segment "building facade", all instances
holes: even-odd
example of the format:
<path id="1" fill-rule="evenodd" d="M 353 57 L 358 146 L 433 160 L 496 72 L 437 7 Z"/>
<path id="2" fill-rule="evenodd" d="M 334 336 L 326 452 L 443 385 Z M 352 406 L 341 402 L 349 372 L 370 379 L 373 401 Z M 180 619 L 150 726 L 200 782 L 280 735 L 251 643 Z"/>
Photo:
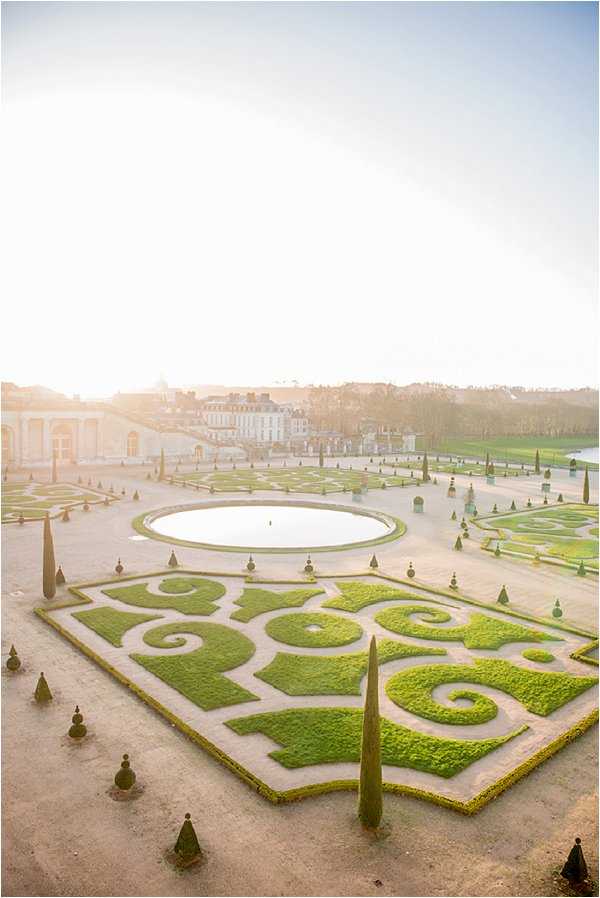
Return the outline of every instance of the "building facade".
<path id="1" fill-rule="evenodd" d="M 248 393 L 244 395 L 237 393 L 231 393 L 226 396 L 211 396 L 203 401 L 203 412 L 205 424 L 208 432 L 217 432 L 221 429 L 229 434 L 235 434 L 235 438 L 241 442 L 262 446 L 277 444 L 289 445 L 306 439 L 308 432 L 308 420 L 304 415 L 291 407 L 274 402 L 268 393 Z"/>

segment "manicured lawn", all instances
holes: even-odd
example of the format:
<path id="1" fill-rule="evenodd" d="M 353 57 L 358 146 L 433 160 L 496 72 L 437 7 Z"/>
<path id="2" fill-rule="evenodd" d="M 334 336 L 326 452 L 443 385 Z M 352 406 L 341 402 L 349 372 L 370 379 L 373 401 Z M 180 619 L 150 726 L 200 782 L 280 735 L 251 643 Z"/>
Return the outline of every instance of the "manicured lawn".
<path id="1" fill-rule="evenodd" d="M 356 623 L 339 616 L 319 612 L 282 615 L 271 620 L 266 624 L 265 631 L 271 638 L 289 645 L 308 648 L 335 647 L 347 644 L 355 641 L 362 636 L 362 628 Z"/>
<path id="2" fill-rule="evenodd" d="M 144 622 L 161 619 L 161 615 L 151 615 L 118 611 L 107 606 L 73 613 L 72 616 L 93 630 L 113 645 L 120 647 L 122 643 L 122 637 L 128 630 Z"/>
<path id="3" fill-rule="evenodd" d="M 388 586 L 382 584 L 372 585 L 360 581 L 352 582 L 341 582 L 336 582 L 336 586 L 342 595 L 333 597 L 322 603 L 322 607 L 331 608 L 352 612 L 356 612 L 369 605 L 385 601 L 390 601 L 399 599 L 421 601 L 422 597 L 400 588 Z"/>
<path id="4" fill-rule="evenodd" d="M 349 466 L 337 468 L 332 463 L 322 468 L 307 466 L 273 468 L 239 469 L 220 470 L 209 472 L 194 472 L 183 474 L 173 474 L 175 482 L 185 482 L 192 486 L 199 485 L 217 492 L 256 491 L 273 490 L 319 494 L 346 491 L 362 486 L 364 472 L 362 468 L 350 470 Z M 420 481 L 419 477 L 394 476 L 388 473 L 380 474 L 369 472 L 365 474 L 368 489 L 379 489 L 384 487 L 417 485 Z"/>
<path id="5" fill-rule="evenodd" d="M 362 733 L 363 710 L 354 708 L 300 708 L 235 718 L 226 722 L 237 734 L 262 733 L 283 746 L 268 754 L 286 768 L 298 768 L 316 764 L 359 762 Z M 476 740 L 455 740 L 426 734 L 406 728 L 387 719 L 381 718 L 381 751 L 383 764 L 420 770 L 447 778 L 454 776 L 476 761 L 522 732 L 524 727 L 502 738 Z"/>
<path id="6" fill-rule="evenodd" d="M 335 695 L 340 694 L 361 695 L 361 682 L 367 671 L 368 661 L 368 651 L 332 656 L 314 656 L 285 653 L 278 653 L 270 664 L 254 675 L 289 695 Z M 380 639 L 377 646 L 378 659 L 380 664 L 401 658 L 414 657 L 426 655 L 446 655 L 446 650 L 432 647 L 409 645 L 387 639 Z"/>
<path id="7" fill-rule="evenodd" d="M 188 640 L 175 634 L 184 633 L 193 634 L 202 638 L 202 646 L 193 651 L 165 656 L 131 654 L 131 658 L 204 710 L 209 710 L 248 701 L 259 700 L 258 697 L 223 675 L 224 671 L 232 670 L 249 660 L 255 652 L 255 644 L 244 635 L 224 625 L 206 622 L 182 621 L 153 628 L 144 634 L 144 642 L 155 648 L 172 648 L 184 646 Z"/>
<path id="8" fill-rule="evenodd" d="M 540 465 L 545 466 L 552 465 L 569 466 L 570 460 L 566 454 L 578 450 L 598 446 L 598 434 L 556 438 L 548 437 L 501 437 L 484 440 L 473 440 L 461 438 L 447 439 L 429 453 L 434 456 L 436 452 L 461 456 L 467 456 L 485 460 L 486 452 L 490 452 L 490 458 L 496 465 L 505 462 L 534 464 L 536 451 L 540 451 Z M 578 461 L 578 467 L 585 468 L 585 463 Z M 597 469 L 597 465 L 590 463 L 589 469 Z"/>
<path id="9" fill-rule="evenodd" d="M 27 481 L 19 483 L 9 483 L 3 484 L 2 495 L 2 522 L 17 521 L 21 515 L 27 520 L 36 520 L 44 517 L 47 511 L 52 518 L 61 513 L 65 508 L 85 503 L 94 504 L 104 501 L 106 494 L 102 492 L 94 492 L 87 490 L 80 486 L 68 484 L 43 484 Z"/>
<path id="10" fill-rule="evenodd" d="M 163 609 L 170 608 L 188 614 L 210 615 L 216 611 L 218 606 L 214 603 L 226 593 L 225 587 L 221 583 L 203 578 L 187 577 L 177 577 L 164 580 L 158 585 L 158 589 L 167 595 L 161 596 L 150 593 L 148 589 L 148 583 L 137 584 L 103 590 L 104 594 L 109 597 L 134 606 Z"/>
<path id="11" fill-rule="evenodd" d="M 235 600 L 234 604 L 242 606 L 230 615 L 231 619 L 246 623 L 255 617 L 266 612 L 285 608 L 302 606 L 310 597 L 323 593 L 323 589 L 301 589 L 284 592 L 278 592 L 256 588 L 245 588 L 240 598 Z"/>
<path id="12" fill-rule="evenodd" d="M 425 718 L 439 723 L 468 725 L 485 723 L 497 715 L 497 705 L 490 697 L 460 687 L 449 694 L 449 701 L 468 698 L 470 707 L 450 707 L 437 703 L 431 696 L 432 691 L 441 684 L 456 682 L 474 683 L 495 688 L 517 699 L 528 711 L 541 716 L 546 716 L 596 684 L 597 677 L 576 677 L 569 673 L 534 670 L 516 665 L 502 659 L 476 659 L 473 665 L 459 664 L 439 664 L 414 667 L 396 673 L 387 682 L 385 689 L 390 699 L 404 709 Z"/>
<path id="13" fill-rule="evenodd" d="M 529 648 L 522 651 L 522 656 L 527 659 L 533 661 L 540 663 L 549 663 L 555 660 L 555 656 L 551 653 L 543 649 Z"/>
<path id="14" fill-rule="evenodd" d="M 523 625 L 492 617 L 476 612 L 471 613 L 467 624 L 451 627 L 437 627 L 411 620 L 411 616 L 417 614 L 431 624 L 442 624 L 451 620 L 451 615 L 444 611 L 420 605 L 413 606 L 399 606 L 382 610 L 375 615 L 375 619 L 380 625 L 397 634 L 412 637 L 445 641 L 461 641 L 468 649 L 497 649 L 503 645 L 518 642 L 563 641 L 557 636 L 551 636 L 544 632 L 532 629 Z"/>

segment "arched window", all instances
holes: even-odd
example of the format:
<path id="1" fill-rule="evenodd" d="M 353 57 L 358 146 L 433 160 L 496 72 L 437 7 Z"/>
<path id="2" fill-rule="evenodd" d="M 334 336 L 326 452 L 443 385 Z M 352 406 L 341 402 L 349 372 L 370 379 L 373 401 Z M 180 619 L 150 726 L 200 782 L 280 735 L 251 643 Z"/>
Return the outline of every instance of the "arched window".
<path id="1" fill-rule="evenodd" d="M 128 434 L 127 441 L 127 457 L 133 457 L 139 455 L 139 437 L 137 432 L 132 431 Z"/>

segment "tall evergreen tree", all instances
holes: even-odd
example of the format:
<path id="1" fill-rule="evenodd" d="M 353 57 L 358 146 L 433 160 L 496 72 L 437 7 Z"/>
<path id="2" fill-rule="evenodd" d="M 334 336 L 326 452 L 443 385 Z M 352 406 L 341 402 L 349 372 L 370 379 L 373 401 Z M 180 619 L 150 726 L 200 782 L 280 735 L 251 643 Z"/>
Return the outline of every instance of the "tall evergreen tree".
<path id="1" fill-rule="evenodd" d="M 425 452 L 423 457 L 422 468 L 422 480 L 424 484 L 430 481 L 430 477 L 428 471 L 428 459 L 427 452 Z"/>
<path id="2" fill-rule="evenodd" d="M 53 484 L 57 484 L 57 463 L 56 452 L 53 452 L 52 461 L 52 471 L 51 480 Z"/>
<path id="3" fill-rule="evenodd" d="M 165 459 L 164 450 L 161 446 L 160 461 L 158 478 L 161 482 L 165 477 Z"/>
<path id="4" fill-rule="evenodd" d="M 324 467 L 324 459 L 323 446 L 321 442 L 319 445 L 319 465 L 321 468 Z"/>
<path id="5" fill-rule="evenodd" d="M 49 514 L 47 512 L 44 519 L 43 536 L 43 594 L 48 599 L 52 599 L 56 592 L 56 568 L 52 534 L 50 524 Z"/>
<path id="6" fill-rule="evenodd" d="M 536 449 L 535 462 L 535 472 L 536 474 L 540 474 L 540 459 L 539 450 Z"/>
<path id="7" fill-rule="evenodd" d="M 588 466 L 586 465 L 584 478 L 583 493 L 583 504 L 589 504 L 589 479 Z"/>
<path id="8" fill-rule="evenodd" d="M 490 460 L 489 451 L 487 451 L 486 454 L 485 466 L 485 470 L 486 476 L 489 472 L 489 468 Z"/>
<path id="9" fill-rule="evenodd" d="M 376 640 L 373 635 L 370 644 L 367 683 L 363 720 L 360 775 L 358 816 L 364 826 L 371 829 L 376 829 L 381 821 L 382 811 L 382 782 L 380 726 L 378 684 L 378 664 Z"/>

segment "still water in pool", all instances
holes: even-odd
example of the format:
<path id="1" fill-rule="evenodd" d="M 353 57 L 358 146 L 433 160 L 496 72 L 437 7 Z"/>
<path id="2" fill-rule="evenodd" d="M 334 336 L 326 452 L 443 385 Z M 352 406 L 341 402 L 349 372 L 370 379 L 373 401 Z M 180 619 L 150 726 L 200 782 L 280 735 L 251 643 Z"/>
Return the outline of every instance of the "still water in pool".
<path id="1" fill-rule="evenodd" d="M 219 545 L 265 548 L 310 547 L 333 546 L 370 540 L 386 535 L 390 528 L 383 522 L 375 518 L 332 509 L 292 506 L 248 505 L 244 506 L 212 507 L 186 510 L 165 515 L 154 520 L 150 526 L 157 534 L 182 540 Z"/>

